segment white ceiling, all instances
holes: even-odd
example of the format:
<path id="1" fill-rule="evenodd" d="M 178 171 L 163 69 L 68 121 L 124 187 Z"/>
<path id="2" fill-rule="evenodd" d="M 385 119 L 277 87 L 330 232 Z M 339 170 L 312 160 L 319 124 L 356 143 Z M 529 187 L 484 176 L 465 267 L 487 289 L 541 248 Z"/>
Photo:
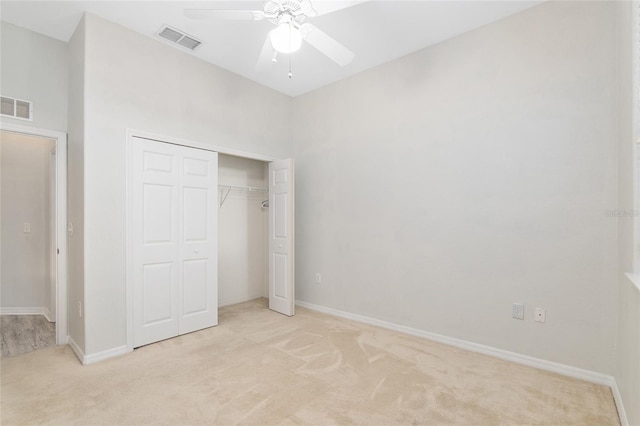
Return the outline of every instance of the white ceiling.
<path id="1" fill-rule="evenodd" d="M 84 12 L 88 12 L 120 24 L 152 38 L 162 24 L 167 24 L 203 41 L 203 45 L 192 54 L 206 61 L 291 96 L 297 96 L 378 65 L 395 59 L 471 30 L 519 12 L 542 2 L 542 0 L 530 1 L 420 1 L 376 0 L 356 1 L 311 0 L 320 16 L 307 20 L 355 52 L 355 59 L 348 66 L 340 67 L 307 44 L 291 56 L 293 79 L 288 78 L 288 64 L 285 55 L 265 73 L 256 72 L 255 65 L 267 33 L 274 27 L 269 21 L 191 20 L 182 15 L 185 8 L 243 9 L 262 10 L 263 1 L 51 1 L 13 1 L 1 0 L 0 5 L 0 19 L 66 42 L 71 36 Z"/>

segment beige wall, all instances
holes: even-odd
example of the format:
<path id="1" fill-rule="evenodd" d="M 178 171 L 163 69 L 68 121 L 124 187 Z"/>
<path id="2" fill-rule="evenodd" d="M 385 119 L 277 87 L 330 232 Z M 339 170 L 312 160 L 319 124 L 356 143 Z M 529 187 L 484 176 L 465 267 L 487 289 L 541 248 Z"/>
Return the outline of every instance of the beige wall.
<path id="1" fill-rule="evenodd" d="M 550 2 L 294 99 L 294 155 L 296 160 L 297 268 L 297 294 L 300 300 L 606 374 L 612 374 L 616 327 L 617 221 L 604 215 L 604 210 L 617 208 L 617 115 L 616 15 L 613 5 L 605 2 Z M 512 302 L 525 303 L 525 321 L 511 319 Z M 534 307 L 546 308 L 547 322 L 541 325 L 533 320 Z M 322 285 L 313 284 L 314 272 L 322 272 Z"/>
<path id="2" fill-rule="evenodd" d="M 33 102 L 33 121 L 18 120 L 2 117 L 1 120 L 21 125 L 66 132 L 67 128 L 67 97 L 68 47 L 66 43 L 54 39 L 5 22 L 0 20 L 0 45 L 2 53 L 0 85 L 2 95 L 27 100 Z"/>
<path id="3" fill-rule="evenodd" d="M 635 5 L 636 22 L 632 22 L 632 2 L 617 2 L 619 18 L 618 32 L 619 96 L 619 176 L 618 231 L 619 275 L 618 294 L 618 322 L 615 364 L 615 378 L 624 403 L 624 408 L 630 425 L 640 425 L 640 278 L 635 286 L 625 273 L 640 274 L 638 270 L 634 271 L 637 253 L 634 249 L 634 232 L 637 236 L 640 229 L 633 227 L 640 225 L 640 212 L 636 209 L 640 200 L 640 187 L 634 188 L 634 161 L 639 166 L 638 149 L 634 147 L 634 141 L 640 137 L 640 110 L 637 91 L 640 86 L 639 63 L 640 58 L 636 58 L 633 64 L 633 54 L 640 55 L 640 45 L 633 46 L 633 33 L 638 31 L 640 11 L 639 4 Z"/>
<path id="4" fill-rule="evenodd" d="M 291 102 L 290 98 L 186 54 L 176 49 L 89 14 L 86 18 L 85 48 L 84 125 L 84 285 L 86 341 L 85 353 L 89 355 L 122 346 L 126 344 L 125 259 L 125 146 L 127 128 L 275 157 L 286 157 L 289 151 Z M 70 305 L 74 307 L 77 301 L 70 300 Z"/>
<path id="5" fill-rule="evenodd" d="M 0 308 L 37 308 L 50 310 L 51 306 L 50 257 L 50 166 L 51 152 L 55 145 L 54 141 L 46 138 L 34 137 L 4 131 L 0 133 L 1 162 L 0 166 L 1 226 L 1 259 Z M 23 233 L 23 223 L 31 223 L 31 233 Z"/>
<path id="6" fill-rule="evenodd" d="M 68 222 L 74 231 L 68 234 L 68 288 L 67 295 L 69 336 L 81 350 L 85 351 L 85 326 L 84 317 L 79 314 L 78 303 L 82 304 L 84 312 L 84 287 L 85 283 L 84 270 L 84 185 L 84 172 L 85 110 L 84 106 L 85 86 L 85 73 L 84 69 L 85 53 L 85 22 L 82 18 L 69 43 L 69 73 L 68 134 L 68 160 L 67 165 L 68 185 Z"/>
<path id="7" fill-rule="evenodd" d="M 360 74 L 293 100 L 179 51 L 91 15 L 81 23 L 68 46 L 52 48 L 59 60 L 69 50 L 69 218 L 75 229 L 69 240 L 69 333 L 88 356 L 126 344 L 125 271 L 125 136 L 128 128 L 280 158 L 294 155 L 297 163 L 297 295 L 305 301 L 616 376 L 632 419 L 638 419 L 637 339 L 638 315 L 637 292 L 618 272 L 628 264 L 627 225 L 603 214 L 604 210 L 625 207 L 630 191 L 624 143 L 618 145 L 621 68 L 618 53 L 619 6 L 597 2 L 551 2 Z M 3 22 L 3 85 L 31 62 L 5 61 L 14 51 L 4 45 L 12 37 L 41 47 L 49 42 Z M 37 126 L 66 131 L 66 109 L 41 116 L 36 103 Z M 257 268 L 243 277 L 246 293 L 240 296 L 230 291 L 219 300 L 231 301 L 257 293 Z M 221 259 L 237 248 L 257 262 L 249 239 L 236 246 L 224 245 Z M 33 97 L 51 99 L 67 96 L 66 82 L 55 85 L 65 96 L 35 87 Z M 526 304 L 524 322 L 510 319 L 511 302 Z M 547 324 L 536 324 L 532 316 L 535 305 L 547 308 Z M 222 172 L 233 178 L 236 159 L 221 160 Z M 86 318 L 78 316 L 77 303 L 85 304 Z M 323 274 L 323 284 L 313 284 L 315 271 Z"/>

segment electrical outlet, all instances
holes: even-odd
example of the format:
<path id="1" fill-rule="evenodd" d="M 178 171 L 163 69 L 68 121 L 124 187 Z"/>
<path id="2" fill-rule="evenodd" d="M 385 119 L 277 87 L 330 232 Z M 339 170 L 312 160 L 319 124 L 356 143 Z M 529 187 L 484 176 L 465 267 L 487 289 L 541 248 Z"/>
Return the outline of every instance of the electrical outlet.
<path id="1" fill-rule="evenodd" d="M 535 321 L 540 323 L 544 323 L 546 320 L 546 310 L 543 308 L 535 308 Z"/>
<path id="2" fill-rule="evenodd" d="M 31 233 L 31 223 L 23 223 L 23 233 Z"/>
<path id="3" fill-rule="evenodd" d="M 512 318 L 522 320 L 524 319 L 524 305 L 520 303 L 513 303 L 512 308 Z"/>
<path id="4" fill-rule="evenodd" d="M 315 282 L 316 284 L 320 284 L 322 281 L 321 273 L 315 273 Z"/>
<path id="5" fill-rule="evenodd" d="M 77 302 L 78 311 L 78 315 L 81 319 L 82 315 L 82 302 L 80 301 Z"/>

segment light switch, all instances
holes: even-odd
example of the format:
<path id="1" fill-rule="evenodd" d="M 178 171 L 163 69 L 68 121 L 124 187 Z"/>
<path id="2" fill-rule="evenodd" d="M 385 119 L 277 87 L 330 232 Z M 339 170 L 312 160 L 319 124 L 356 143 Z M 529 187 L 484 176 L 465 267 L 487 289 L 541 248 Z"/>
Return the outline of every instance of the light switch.
<path id="1" fill-rule="evenodd" d="M 31 223 L 24 223 L 23 226 L 23 233 L 31 233 Z"/>

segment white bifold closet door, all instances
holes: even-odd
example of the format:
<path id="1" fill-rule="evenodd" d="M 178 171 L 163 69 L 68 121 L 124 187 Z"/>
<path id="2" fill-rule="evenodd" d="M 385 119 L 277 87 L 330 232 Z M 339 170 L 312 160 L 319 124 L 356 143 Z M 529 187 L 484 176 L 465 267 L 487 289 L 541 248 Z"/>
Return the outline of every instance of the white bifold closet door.
<path id="1" fill-rule="evenodd" d="M 216 201 L 218 174 L 217 153 L 134 137 L 132 149 L 132 178 L 133 292 L 133 342 L 136 347 L 215 325 L 218 321 L 217 302 L 217 214 Z"/>
<path id="2" fill-rule="evenodd" d="M 295 273 L 294 268 L 295 262 L 294 231 L 295 227 L 294 218 L 294 163 L 292 159 L 274 161 L 269 163 L 269 308 L 286 315 L 291 316 L 295 314 Z"/>

